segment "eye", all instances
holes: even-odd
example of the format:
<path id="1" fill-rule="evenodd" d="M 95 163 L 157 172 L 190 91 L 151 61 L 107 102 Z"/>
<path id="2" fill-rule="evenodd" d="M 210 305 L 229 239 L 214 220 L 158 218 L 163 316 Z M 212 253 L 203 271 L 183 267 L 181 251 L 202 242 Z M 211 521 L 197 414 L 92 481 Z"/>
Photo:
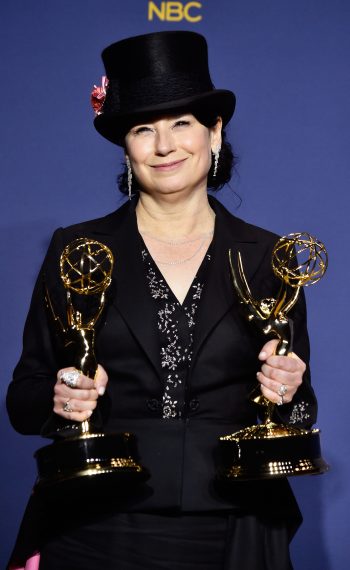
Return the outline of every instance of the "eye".
<path id="1" fill-rule="evenodd" d="M 173 127 L 181 127 L 188 126 L 190 125 L 190 121 L 186 119 L 179 119 L 174 123 Z"/>
<path id="2" fill-rule="evenodd" d="M 146 126 L 139 126 L 132 130 L 133 134 L 137 135 L 149 132 L 151 132 L 152 129 L 150 127 Z"/>

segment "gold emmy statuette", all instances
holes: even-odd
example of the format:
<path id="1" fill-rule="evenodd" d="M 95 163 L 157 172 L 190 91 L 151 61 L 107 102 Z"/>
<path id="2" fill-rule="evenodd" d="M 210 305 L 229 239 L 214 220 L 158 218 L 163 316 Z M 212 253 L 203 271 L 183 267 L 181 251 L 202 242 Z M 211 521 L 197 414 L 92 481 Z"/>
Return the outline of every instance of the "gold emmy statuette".
<path id="1" fill-rule="evenodd" d="M 113 266 L 113 255 L 109 248 L 100 242 L 85 238 L 79 238 L 66 246 L 61 255 L 60 262 L 60 275 L 66 291 L 66 326 L 60 317 L 56 315 L 48 290 L 46 290 L 46 302 L 63 342 L 65 361 L 85 375 L 94 379 L 97 369 L 97 363 L 94 350 L 95 326 L 104 309 L 106 291 L 110 284 Z M 37 489 L 45 489 L 55 484 L 84 482 L 114 476 L 129 482 L 135 479 L 144 481 L 148 476 L 146 470 L 133 457 L 135 445 L 134 437 L 131 433 L 105 434 L 95 429 L 89 420 L 79 423 L 70 422 L 59 434 L 59 438 L 51 444 L 39 449 L 35 454 L 38 467 Z"/>
<path id="2" fill-rule="evenodd" d="M 245 428 L 233 434 L 219 438 L 223 461 L 219 476 L 233 480 L 258 479 L 322 473 L 330 468 L 321 457 L 319 430 L 315 429 L 309 430 L 297 428 L 290 425 L 278 424 L 272 420 L 275 405 L 262 395 L 258 386 L 251 395 L 251 400 L 265 408 L 265 420 L 260 424 Z M 248 322 L 256 325 L 265 335 L 272 335 L 279 340 L 275 354 L 286 355 L 292 352 L 293 336 L 293 321 L 286 316 L 297 300 L 301 287 L 313 284 L 320 280 L 327 268 L 328 260 L 327 253 L 323 244 L 306 232 L 292 234 L 281 238 L 274 247 L 272 255 L 272 267 L 275 274 L 281 281 L 281 286 L 276 299 L 269 298 L 258 301 L 252 295 L 245 276 L 240 251 L 237 260 L 238 271 L 235 269 L 230 249 L 229 258 L 234 287 Z"/>

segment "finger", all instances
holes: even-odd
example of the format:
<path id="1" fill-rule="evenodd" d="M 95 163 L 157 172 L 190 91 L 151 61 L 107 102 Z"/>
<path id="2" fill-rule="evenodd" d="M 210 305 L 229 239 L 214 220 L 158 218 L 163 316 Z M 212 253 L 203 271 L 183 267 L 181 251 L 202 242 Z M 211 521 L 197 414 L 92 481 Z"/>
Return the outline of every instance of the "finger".
<path id="1" fill-rule="evenodd" d="M 57 397 L 65 400 L 70 399 L 82 400 L 89 401 L 94 401 L 98 399 L 98 394 L 95 388 L 90 390 L 74 389 L 69 388 L 63 385 L 57 385 L 54 392 Z"/>
<path id="2" fill-rule="evenodd" d="M 302 383 L 302 374 L 298 372 L 294 373 L 287 372 L 279 369 L 272 368 L 267 365 L 263 365 L 262 370 L 257 374 L 258 380 L 268 388 L 278 393 L 282 386 L 286 386 L 288 390 L 289 395 L 294 395 L 296 391 Z"/>
<path id="3" fill-rule="evenodd" d="M 274 355 L 269 357 L 265 360 L 265 364 L 277 369 L 284 370 L 284 371 L 293 373 L 298 372 L 302 374 L 305 372 L 306 366 L 304 362 L 298 357 L 296 355 L 292 356 L 276 356 Z"/>
<path id="4" fill-rule="evenodd" d="M 96 408 L 97 402 L 96 400 L 80 400 L 72 399 L 69 401 L 69 405 L 73 412 L 79 412 L 92 411 Z"/>
<path id="5" fill-rule="evenodd" d="M 264 376 L 272 380 L 281 384 L 294 385 L 300 385 L 302 378 L 302 370 L 296 370 L 292 371 L 279 368 L 273 367 L 266 363 L 264 363 L 261 368 L 261 371 Z"/>
<path id="6" fill-rule="evenodd" d="M 108 377 L 106 372 L 102 366 L 98 364 L 95 381 L 95 387 L 99 395 L 102 396 L 105 392 L 108 381 Z"/>
<path id="7" fill-rule="evenodd" d="M 77 387 L 78 379 L 80 375 L 80 373 L 77 369 L 73 368 L 69 369 L 62 369 L 58 371 L 57 376 L 58 381 L 60 381 L 67 386 L 71 388 L 75 388 Z"/>
<path id="8" fill-rule="evenodd" d="M 64 413 L 62 409 L 55 409 L 54 407 L 54 412 L 58 415 L 67 420 L 75 422 L 82 422 L 87 420 L 91 417 L 92 413 L 92 410 L 89 410 L 81 412 L 65 412 Z"/>
<path id="9" fill-rule="evenodd" d="M 290 352 L 288 355 L 292 362 L 295 361 L 299 364 L 300 368 L 304 370 L 303 371 L 304 373 L 306 369 L 306 365 L 304 361 L 296 354 L 294 352 Z"/>
<path id="10" fill-rule="evenodd" d="M 298 388 L 298 384 L 287 384 L 287 382 L 277 382 L 265 376 L 262 372 L 258 372 L 257 377 L 261 387 L 261 391 L 266 390 L 270 394 L 269 399 L 271 399 L 271 395 L 274 394 L 273 401 L 277 403 L 281 398 L 281 394 L 280 392 L 281 386 L 284 386 L 285 393 L 283 395 L 283 399 L 285 403 L 290 402 L 294 396 Z"/>
<path id="11" fill-rule="evenodd" d="M 264 397 L 268 399 L 270 401 L 278 405 L 278 406 L 288 403 L 292 400 L 286 396 L 283 397 L 279 395 L 265 387 L 265 386 L 261 385 L 261 391 Z"/>
<path id="12" fill-rule="evenodd" d="M 270 356 L 274 355 L 278 344 L 278 339 L 273 339 L 264 344 L 258 356 L 259 360 L 263 361 L 270 357 Z"/>
<path id="13" fill-rule="evenodd" d="M 75 382 L 75 387 L 74 389 L 80 388 L 85 389 L 91 389 L 95 387 L 94 380 L 93 380 L 82 374 L 80 374 L 77 378 Z M 57 381 L 64 384 L 64 382 L 62 382 L 62 375 L 66 372 L 76 372 L 76 369 L 73 367 L 68 367 L 70 368 L 65 368 L 58 371 L 57 376 Z M 66 386 L 69 387 L 71 386 Z"/>
<path id="14" fill-rule="evenodd" d="M 91 412 L 95 409 L 97 404 L 96 399 L 95 401 L 87 400 L 78 400 L 69 398 L 55 397 L 54 400 L 54 410 L 57 414 L 60 410 L 66 414 L 73 413 L 78 413 L 82 412 L 91 411 Z"/>

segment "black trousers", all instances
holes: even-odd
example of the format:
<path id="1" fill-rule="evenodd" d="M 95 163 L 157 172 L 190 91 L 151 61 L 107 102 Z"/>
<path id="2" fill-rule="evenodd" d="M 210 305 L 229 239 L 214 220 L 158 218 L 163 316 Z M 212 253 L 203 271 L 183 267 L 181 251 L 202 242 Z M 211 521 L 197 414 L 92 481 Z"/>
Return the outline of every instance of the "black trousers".
<path id="1" fill-rule="evenodd" d="M 223 513 L 189 513 L 181 514 L 137 513 L 118 513 L 103 519 L 77 525 L 67 525 L 67 529 L 62 528 L 60 534 L 46 544 L 41 551 L 40 570 L 288 570 L 292 570 L 289 554 L 289 544 L 287 526 L 280 520 L 259 519 L 253 515 L 239 515 Z"/>

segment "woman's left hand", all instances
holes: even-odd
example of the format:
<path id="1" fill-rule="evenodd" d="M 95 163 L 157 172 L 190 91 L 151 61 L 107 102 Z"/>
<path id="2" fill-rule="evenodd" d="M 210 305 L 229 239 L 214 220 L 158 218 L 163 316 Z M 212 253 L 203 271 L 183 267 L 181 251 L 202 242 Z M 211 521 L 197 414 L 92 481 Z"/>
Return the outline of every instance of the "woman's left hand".
<path id="1" fill-rule="evenodd" d="M 303 375 L 306 369 L 306 365 L 297 355 L 292 352 L 287 356 L 280 356 L 274 354 L 279 341 L 275 339 L 267 342 L 263 347 L 259 355 L 259 360 L 263 362 L 260 372 L 257 373 L 257 378 L 260 384 L 262 394 L 269 400 L 279 405 L 291 402 L 297 390 L 302 383 Z"/>

